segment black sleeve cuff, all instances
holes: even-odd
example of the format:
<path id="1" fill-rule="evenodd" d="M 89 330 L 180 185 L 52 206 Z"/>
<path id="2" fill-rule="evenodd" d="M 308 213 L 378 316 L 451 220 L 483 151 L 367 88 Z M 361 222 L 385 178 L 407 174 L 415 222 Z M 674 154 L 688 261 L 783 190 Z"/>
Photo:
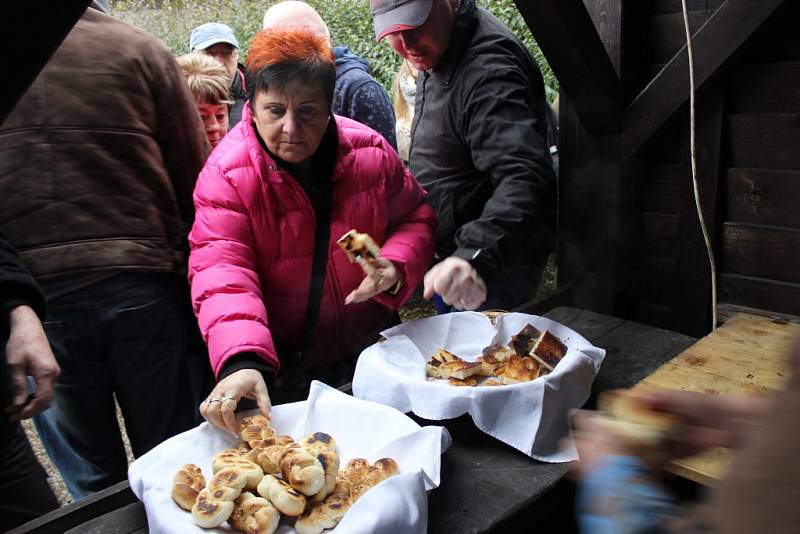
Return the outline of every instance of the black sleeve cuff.
<path id="1" fill-rule="evenodd" d="M 452 255 L 466 260 L 470 263 L 484 282 L 488 285 L 493 273 L 497 271 L 497 266 L 485 249 L 480 249 L 465 247 L 459 247 Z"/>
<path id="2" fill-rule="evenodd" d="M 4 315 L 20 305 L 26 305 L 31 307 L 38 316 L 40 320 L 44 321 L 46 313 L 46 308 L 44 296 L 35 287 L 24 284 L 0 284 L 0 295 L 2 295 L 2 300 L 0 303 L 0 312 Z"/>
<path id="3" fill-rule="evenodd" d="M 245 369 L 255 369 L 261 373 L 268 387 L 271 385 L 274 372 L 274 368 L 261 357 L 255 353 L 249 352 L 243 352 L 235 355 L 228 359 L 223 366 L 217 379 L 219 381 L 236 372 Z"/>

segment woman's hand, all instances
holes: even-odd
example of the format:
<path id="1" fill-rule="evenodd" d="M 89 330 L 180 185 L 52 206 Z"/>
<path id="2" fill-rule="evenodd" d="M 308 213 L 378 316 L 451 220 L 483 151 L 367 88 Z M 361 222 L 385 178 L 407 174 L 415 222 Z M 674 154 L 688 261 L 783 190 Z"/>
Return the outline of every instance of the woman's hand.
<path id="1" fill-rule="evenodd" d="M 233 373 L 218 382 L 207 399 L 200 404 L 199 410 L 202 416 L 210 423 L 221 429 L 229 432 L 238 437 L 239 433 L 239 426 L 235 416 L 235 410 L 242 397 L 256 401 L 259 409 L 263 415 L 269 416 L 271 409 L 271 403 L 266 384 L 261 373 L 253 369 L 244 369 Z"/>
<path id="2" fill-rule="evenodd" d="M 473 310 L 477 308 L 486 300 L 487 290 L 484 282 L 469 262 L 461 258 L 451 256 L 438 263 L 425 275 L 423 296 L 427 299 L 432 298 L 434 293 L 439 294 L 445 303 L 461 310 Z"/>
<path id="3" fill-rule="evenodd" d="M 399 279 L 399 275 L 396 268 L 392 262 L 384 258 L 378 258 L 371 264 L 359 257 L 356 260 L 362 268 L 367 276 L 362 280 L 361 284 L 346 297 L 345 304 L 356 303 L 366 301 L 374 296 L 395 286 Z"/>

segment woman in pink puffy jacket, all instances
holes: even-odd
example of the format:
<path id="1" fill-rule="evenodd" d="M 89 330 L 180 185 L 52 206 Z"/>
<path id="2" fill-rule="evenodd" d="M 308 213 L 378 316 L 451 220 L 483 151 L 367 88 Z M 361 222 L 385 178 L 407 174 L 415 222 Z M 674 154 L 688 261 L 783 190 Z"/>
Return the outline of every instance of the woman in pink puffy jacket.
<path id="1" fill-rule="evenodd" d="M 433 257 L 435 216 L 424 202 L 425 192 L 405 168 L 390 145 L 376 132 L 354 121 L 330 114 L 335 78 L 334 56 L 326 40 L 305 29 L 272 30 L 257 33 L 247 57 L 249 101 L 240 123 L 218 145 L 199 176 L 194 195 L 196 218 L 190 237 L 190 276 L 194 309 L 207 345 L 218 384 L 199 408 L 205 419 L 236 434 L 235 410 L 242 397 L 254 400 L 263 413 L 268 413 L 272 402 L 305 399 L 310 379 L 318 379 L 335 386 L 350 380 L 359 351 L 376 341 L 381 330 L 397 322 L 397 313 L 422 278 Z M 370 234 L 382 250 L 377 269 L 350 262 L 335 241 L 350 229 Z"/>

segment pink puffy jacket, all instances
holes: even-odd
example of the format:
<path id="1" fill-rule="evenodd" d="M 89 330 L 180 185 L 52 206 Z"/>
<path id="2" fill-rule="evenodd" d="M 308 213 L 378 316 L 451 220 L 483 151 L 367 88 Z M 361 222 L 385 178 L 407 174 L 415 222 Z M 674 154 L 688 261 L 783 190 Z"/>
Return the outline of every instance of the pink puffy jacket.
<path id="1" fill-rule="evenodd" d="M 242 352 L 257 353 L 278 370 L 279 363 L 275 345 L 292 346 L 300 345 L 309 291 L 314 239 L 315 215 L 306 194 L 296 180 L 277 166 L 259 143 L 252 122 L 249 106 L 245 106 L 241 122 L 217 146 L 200 174 L 194 193 L 196 217 L 189 239 L 191 247 L 189 274 L 194 309 L 209 350 L 212 367 L 217 376 L 228 358 Z M 333 172 L 331 227 L 326 277 L 312 350 L 314 365 L 356 355 L 361 348 L 376 341 L 379 330 L 389 325 L 396 311 L 408 299 L 429 266 L 434 252 L 435 214 L 423 200 L 426 193 L 403 166 L 395 152 L 379 134 L 356 122 L 336 115 L 339 140 L 338 156 Z M 344 306 L 345 296 L 359 285 L 365 276 L 358 265 L 350 263 L 335 241 L 351 228 L 370 234 L 381 247 L 382 256 L 392 261 L 400 273 L 404 288 L 394 297 L 385 292 L 363 303 Z"/>

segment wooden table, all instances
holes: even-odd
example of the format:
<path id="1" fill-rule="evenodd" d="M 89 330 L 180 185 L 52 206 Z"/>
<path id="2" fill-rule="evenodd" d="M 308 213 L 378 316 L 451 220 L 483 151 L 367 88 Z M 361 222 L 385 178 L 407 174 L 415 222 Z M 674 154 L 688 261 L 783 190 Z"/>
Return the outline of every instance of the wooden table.
<path id="1" fill-rule="evenodd" d="M 479 431 L 467 416 L 453 420 L 429 422 L 417 419 L 422 424 L 443 424 L 453 436 L 453 444 L 443 457 L 441 487 L 431 493 L 429 500 L 429 533 L 463 534 L 500 530 L 504 532 L 527 531 L 546 518 L 548 511 L 541 505 L 566 473 L 568 466 L 564 464 L 550 464 L 539 462 Z M 595 345 L 607 349 L 607 355 L 593 388 L 593 393 L 587 404 L 593 406 L 597 392 L 608 389 L 633 386 L 697 340 L 685 335 L 575 308 L 561 307 L 550 311 L 546 316 L 575 330 Z M 136 500 L 125 481 L 95 495 L 57 510 L 12 532 L 45 534 L 53 532 L 136 534 L 147 532 L 146 518 L 142 504 Z"/>
<path id="2" fill-rule="evenodd" d="M 653 387 L 685 390 L 727 395 L 765 395 L 784 387 L 789 372 L 787 359 L 792 344 L 800 335 L 800 325 L 765 317 L 741 313 L 734 316 L 717 329 L 688 348 L 677 357 L 666 363 L 638 384 L 637 388 Z M 674 461 L 667 470 L 700 484 L 709 485 L 721 479 L 727 471 L 730 460 L 730 450 L 717 448 L 692 457 Z"/>

